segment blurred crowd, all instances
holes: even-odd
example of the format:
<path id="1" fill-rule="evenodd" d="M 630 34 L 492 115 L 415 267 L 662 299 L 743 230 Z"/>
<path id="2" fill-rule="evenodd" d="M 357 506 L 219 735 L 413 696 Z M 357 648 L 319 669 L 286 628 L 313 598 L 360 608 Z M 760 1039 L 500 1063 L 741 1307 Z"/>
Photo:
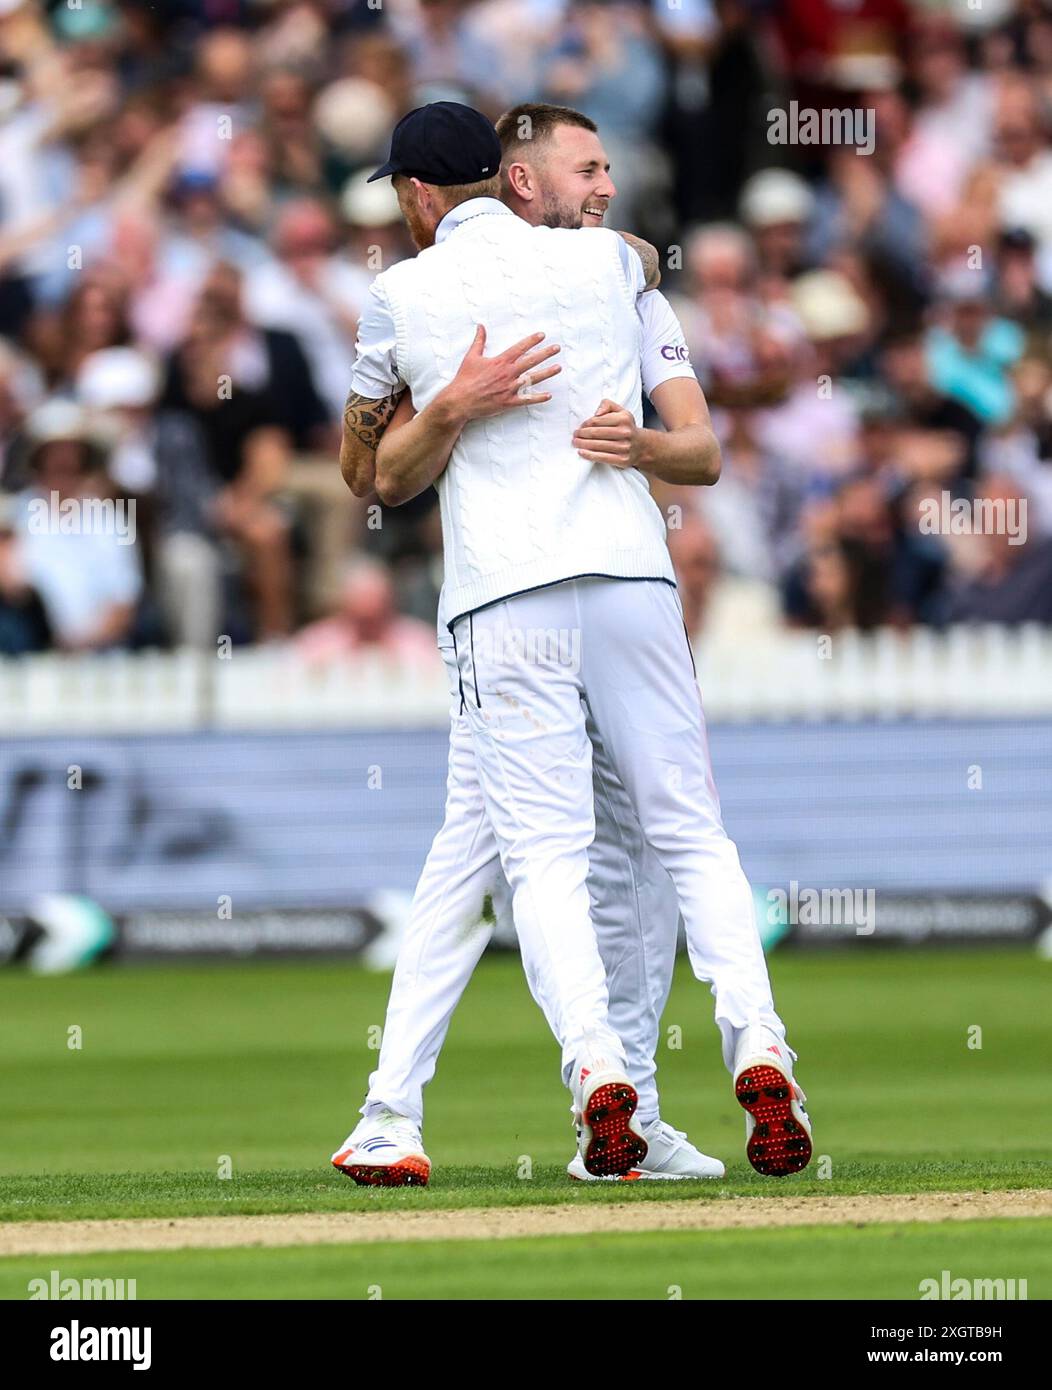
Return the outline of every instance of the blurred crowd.
<path id="1" fill-rule="evenodd" d="M 976 621 L 1052 623 L 1052 5 L 1042 0 L 915 0 L 99 0 L 0 0 L 0 653 L 293 639 L 309 662 L 368 646 L 427 660 L 442 569 L 434 493 L 396 510 L 354 501 L 335 463 L 357 321 L 373 275 L 410 251 L 389 182 L 366 184 L 400 115 L 427 100 L 458 99 L 496 115 L 522 99 L 572 104 L 598 121 L 619 193 L 609 220 L 654 242 L 723 446 L 724 474 L 716 489 L 654 489 L 666 513 L 689 626 L 697 632 L 799 625 L 817 630 Z M 855 142 L 778 143 L 770 112 L 856 112 Z M 126 530 L 78 524 L 89 503 L 124 507 Z"/>

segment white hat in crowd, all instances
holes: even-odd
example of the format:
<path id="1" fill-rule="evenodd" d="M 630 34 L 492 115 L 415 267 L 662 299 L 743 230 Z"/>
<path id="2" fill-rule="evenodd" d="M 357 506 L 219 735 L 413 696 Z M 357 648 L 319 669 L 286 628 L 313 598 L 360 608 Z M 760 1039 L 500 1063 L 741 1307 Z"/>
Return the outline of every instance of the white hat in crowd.
<path id="1" fill-rule="evenodd" d="M 867 305 L 846 276 L 837 271 L 827 270 L 816 270 L 799 276 L 793 283 L 792 292 L 793 305 L 803 324 L 808 338 L 815 342 L 854 336 L 865 331 L 869 323 L 869 311 Z"/>
<path id="2" fill-rule="evenodd" d="M 810 216 L 814 205 L 814 196 L 806 182 L 791 171 L 773 168 L 759 171 L 745 183 L 738 208 L 743 221 L 752 228 L 762 228 L 785 223 L 805 222 Z"/>
<path id="3" fill-rule="evenodd" d="M 25 424 L 26 437 L 33 449 L 58 441 L 94 442 L 95 436 L 88 413 L 75 402 L 63 397 L 53 397 L 42 404 L 27 417 Z"/>
<path id="4" fill-rule="evenodd" d="M 369 158 L 382 146 L 397 118 L 397 113 L 387 93 L 375 83 L 365 78 L 345 77 L 332 82 L 320 92 L 313 106 L 313 118 L 316 129 L 330 145 L 355 160 Z"/>
<path id="5" fill-rule="evenodd" d="M 340 199 L 342 215 L 349 225 L 367 228 L 384 227 L 398 222 L 401 216 L 397 196 L 391 180 L 386 179 L 370 183 L 370 170 L 363 170 L 349 179 L 343 189 Z"/>
<path id="6" fill-rule="evenodd" d="M 91 410 L 100 411 L 148 407 L 154 403 L 159 389 L 159 373 L 155 362 L 148 354 L 131 347 L 114 347 L 96 351 L 85 358 L 76 380 L 76 392 L 79 403 Z"/>

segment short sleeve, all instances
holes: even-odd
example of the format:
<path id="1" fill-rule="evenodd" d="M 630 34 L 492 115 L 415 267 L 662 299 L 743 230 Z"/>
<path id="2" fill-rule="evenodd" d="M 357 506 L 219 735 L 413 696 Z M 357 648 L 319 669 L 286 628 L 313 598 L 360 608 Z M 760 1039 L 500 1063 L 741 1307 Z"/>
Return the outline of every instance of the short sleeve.
<path id="1" fill-rule="evenodd" d="M 350 389 L 364 398 L 373 400 L 386 398 L 402 387 L 396 365 L 396 334 L 394 321 L 382 282 L 379 278 L 370 287 L 368 300 L 360 319 L 356 344 L 356 358 L 352 372 Z"/>
<path id="2" fill-rule="evenodd" d="M 636 303 L 641 323 L 641 372 L 643 389 L 648 396 L 665 381 L 678 378 L 696 378 L 683 331 L 676 315 L 665 296 L 655 290 L 642 295 Z"/>

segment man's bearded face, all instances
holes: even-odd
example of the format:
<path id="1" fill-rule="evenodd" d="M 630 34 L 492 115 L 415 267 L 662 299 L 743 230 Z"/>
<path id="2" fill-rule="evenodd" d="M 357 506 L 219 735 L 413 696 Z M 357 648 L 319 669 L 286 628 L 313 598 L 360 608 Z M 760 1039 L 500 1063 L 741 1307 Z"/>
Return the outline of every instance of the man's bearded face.
<path id="1" fill-rule="evenodd" d="M 609 175 L 609 161 L 597 134 L 579 127 L 566 125 L 556 127 L 539 150 L 531 166 L 540 188 L 541 224 L 551 227 L 571 229 L 601 226 L 616 189 Z"/>
<path id="2" fill-rule="evenodd" d="M 435 225 L 423 207 L 420 189 L 415 186 L 408 177 L 400 175 L 395 178 L 395 189 L 401 212 L 415 246 L 419 250 L 427 249 L 435 243 Z"/>

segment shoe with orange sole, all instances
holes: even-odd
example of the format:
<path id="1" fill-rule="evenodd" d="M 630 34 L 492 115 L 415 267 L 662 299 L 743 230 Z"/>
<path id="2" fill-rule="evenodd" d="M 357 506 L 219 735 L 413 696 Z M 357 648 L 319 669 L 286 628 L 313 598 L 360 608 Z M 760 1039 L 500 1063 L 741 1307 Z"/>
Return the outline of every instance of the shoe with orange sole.
<path id="1" fill-rule="evenodd" d="M 423 1149 L 419 1128 L 413 1121 L 390 1110 L 384 1110 L 361 1121 L 331 1158 L 332 1165 L 360 1185 L 385 1186 L 427 1186 L 432 1164 Z"/>

